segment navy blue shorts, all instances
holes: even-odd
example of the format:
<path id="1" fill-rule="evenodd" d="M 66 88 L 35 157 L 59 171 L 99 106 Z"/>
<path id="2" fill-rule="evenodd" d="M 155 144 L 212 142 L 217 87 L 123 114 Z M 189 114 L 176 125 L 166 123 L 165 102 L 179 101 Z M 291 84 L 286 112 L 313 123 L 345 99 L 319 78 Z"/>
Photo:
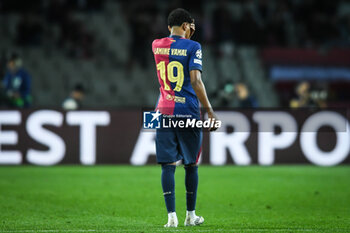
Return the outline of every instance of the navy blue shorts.
<path id="1" fill-rule="evenodd" d="M 182 160 L 185 165 L 197 163 L 201 152 L 202 138 L 202 130 L 199 128 L 188 128 L 186 129 L 173 128 L 169 129 L 157 129 L 156 134 L 156 147 L 157 163 L 172 163 L 177 161 Z"/>

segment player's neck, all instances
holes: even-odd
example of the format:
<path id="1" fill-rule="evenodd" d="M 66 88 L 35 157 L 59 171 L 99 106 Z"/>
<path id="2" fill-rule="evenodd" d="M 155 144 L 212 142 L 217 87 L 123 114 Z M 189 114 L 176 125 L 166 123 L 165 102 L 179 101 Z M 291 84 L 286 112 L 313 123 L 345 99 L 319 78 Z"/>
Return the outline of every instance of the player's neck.
<path id="1" fill-rule="evenodd" d="M 177 28 L 173 28 L 172 27 L 170 36 L 176 36 L 185 37 L 185 32 L 184 31 Z"/>

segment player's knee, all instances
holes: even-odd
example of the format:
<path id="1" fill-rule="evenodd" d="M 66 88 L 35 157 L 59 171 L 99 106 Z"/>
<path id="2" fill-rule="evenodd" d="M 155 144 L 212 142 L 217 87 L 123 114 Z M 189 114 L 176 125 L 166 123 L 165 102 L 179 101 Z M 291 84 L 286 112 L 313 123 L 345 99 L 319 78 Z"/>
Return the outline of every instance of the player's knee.
<path id="1" fill-rule="evenodd" d="M 176 166 L 176 162 L 172 163 L 165 163 L 161 164 L 163 168 L 163 166 L 173 165 L 171 166 Z"/>
<path id="2" fill-rule="evenodd" d="M 171 164 L 161 164 L 161 168 L 163 172 L 164 174 L 164 172 L 169 173 L 169 172 L 174 173 L 176 169 L 176 164 L 175 164 L 169 163 Z"/>

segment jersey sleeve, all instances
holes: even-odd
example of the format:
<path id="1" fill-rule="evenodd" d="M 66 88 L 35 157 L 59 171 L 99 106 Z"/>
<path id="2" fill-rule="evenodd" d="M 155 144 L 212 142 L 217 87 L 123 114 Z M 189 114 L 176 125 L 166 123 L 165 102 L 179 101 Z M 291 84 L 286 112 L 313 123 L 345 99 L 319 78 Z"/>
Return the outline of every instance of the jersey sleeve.
<path id="1" fill-rule="evenodd" d="M 192 47 L 192 48 L 190 52 L 189 68 L 190 72 L 192 70 L 198 70 L 202 71 L 202 53 L 201 46 L 200 44 L 196 42 Z"/>

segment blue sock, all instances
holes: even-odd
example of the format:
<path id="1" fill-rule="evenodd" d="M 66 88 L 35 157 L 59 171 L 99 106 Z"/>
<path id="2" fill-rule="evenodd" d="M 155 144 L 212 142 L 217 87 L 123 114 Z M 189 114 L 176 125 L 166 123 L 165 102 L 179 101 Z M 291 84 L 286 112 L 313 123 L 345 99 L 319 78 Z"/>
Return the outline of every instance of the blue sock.
<path id="1" fill-rule="evenodd" d="M 175 212 L 175 177 L 174 177 L 176 166 L 174 165 L 162 165 L 162 174 L 161 179 L 164 197 L 166 206 L 168 213 L 173 212 Z"/>
<path id="2" fill-rule="evenodd" d="M 187 211 L 191 211 L 195 210 L 197 193 L 198 181 L 198 166 L 185 166 L 186 175 L 185 176 L 186 196 Z"/>

